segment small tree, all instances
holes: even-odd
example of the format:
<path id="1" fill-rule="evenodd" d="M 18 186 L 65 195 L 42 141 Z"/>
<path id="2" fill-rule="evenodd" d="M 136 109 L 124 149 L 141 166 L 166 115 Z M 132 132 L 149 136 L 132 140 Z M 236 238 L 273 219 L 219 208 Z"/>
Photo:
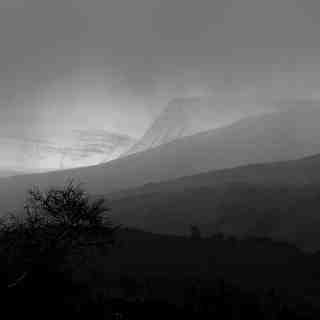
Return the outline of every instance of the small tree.
<path id="1" fill-rule="evenodd" d="M 11 215 L 1 220 L 0 227 L 0 256 L 6 264 L 6 269 L 11 275 L 8 286 L 13 287 L 23 281 L 26 277 L 36 273 L 40 270 L 56 271 L 62 268 L 70 256 L 83 253 L 89 247 L 101 249 L 107 249 L 114 243 L 114 234 L 117 228 L 111 223 L 107 214 L 109 210 L 103 198 L 92 200 L 80 185 L 76 185 L 71 181 L 61 188 L 52 188 L 47 191 L 43 192 L 36 188 L 30 190 L 24 207 L 24 214 L 20 216 Z"/>
<path id="2" fill-rule="evenodd" d="M 199 227 L 195 225 L 190 225 L 190 229 L 191 239 L 196 240 L 202 239 L 201 238 L 201 233 Z"/>

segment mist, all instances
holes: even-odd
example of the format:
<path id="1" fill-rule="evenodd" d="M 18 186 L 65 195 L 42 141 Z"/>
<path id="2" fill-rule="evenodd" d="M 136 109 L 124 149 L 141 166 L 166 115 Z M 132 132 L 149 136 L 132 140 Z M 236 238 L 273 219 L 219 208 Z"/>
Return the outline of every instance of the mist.
<path id="1" fill-rule="evenodd" d="M 60 0 L 54 1 L 32 0 L 3 0 L 0 5 L 0 139 L 36 139 L 53 141 L 56 148 L 69 147 L 65 142 L 73 139 L 74 130 L 103 130 L 107 133 L 129 136 L 132 140 L 141 138 L 159 115 L 175 98 L 210 97 L 213 108 L 224 108 L 224 124 L 227 120 L 229 107 L 231 120 L 234 108 L 238 108 L 237 114 L 248 115 L 246 104 L 272 110 L 283 107 L 285 101 L 318 100 L 320 96 L 318 86 L 320 79 L 319 18 L 314 14 L 320 6 L 316 1 L 299 2 L 288 0 L 275 1 L 233 0 L 221 1 L 161 0 L 109 1 Z M 220 126 L 217 118 L 214 126 Z M 19 151 L 14 157 L 19 158 Z"/>
<path id="2" fill-rule="evenodd" d="M 320 218 L 320 0 L 0 0 L 0 288 L 3 314 L 9 313 L 11 318 L 50 319 L 181 319 L 320 319 Z"/>

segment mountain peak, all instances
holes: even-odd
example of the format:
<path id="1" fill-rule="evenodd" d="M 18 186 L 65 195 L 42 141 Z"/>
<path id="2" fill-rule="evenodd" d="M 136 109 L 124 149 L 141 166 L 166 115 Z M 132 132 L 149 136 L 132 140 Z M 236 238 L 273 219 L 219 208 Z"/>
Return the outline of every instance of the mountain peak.
<path id="1" fill-rule="evenodd" d="M 143 136 L 125 155 L 141 152 L 181 138 L 228 125 L 246 116 L 263 112 L 261 107 L 256 104 L 244 103 L 238 100 L 236 104 L 232 101 L 224 103 L 218 103 L 216 98 L 211 96 L 196 96 L 192 97 L 184 97 L 172 99 L 155 120 L 147 131 Z"/>

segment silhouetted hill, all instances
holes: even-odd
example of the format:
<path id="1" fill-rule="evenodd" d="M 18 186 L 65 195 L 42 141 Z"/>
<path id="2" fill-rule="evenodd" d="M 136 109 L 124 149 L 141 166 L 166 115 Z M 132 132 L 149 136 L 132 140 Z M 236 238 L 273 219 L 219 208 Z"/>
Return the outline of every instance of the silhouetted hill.
<path id="1" fill-rule="evenodd" d="M 244 185 L 227 185 L 214 188 L 201 188 L 172 193 L 163 192 L 144 194 L 111 201 L 111 206 L 113 210 L 113 217 L 115 221 L 154 232 L 174 234 L 187 234 L 190 224 L 197 225 L 204 234 L 208 235 L 222 232 L 227 234 L 241 236 L 264 236 L 292 242 L 304 249 L 317 251 L 320 247 L 320 238 L 319 234 L 320 222 L 319 216 L 320 194 L 318 186 L 308 188 L 274 187 L 266 188 L 262 186 L 242 184 Z"/>
<path id="2" fill-rule="evenodd" d="M 319 287 L 320 283 L 318 254 L 305 254 L 295 247 L 285 243 L 275 242 L 268 239 L 248 238 L 241 240 L 234 238 L 219 236 L 204 239 L 159 235 L 131 229 L 122 229 L 118 234 L 116 246 L 106 254 L 89 248 L 88 256 L 79 263 L 76 257 L 70 259 L 66 270 L 37 273 L 27 281 L 13 289 L 2 286 L 3 310 L 15 318 L 26 316 L 36 319 L 42 319 L 44 314 L 49 319 L 65 316 L 81 319 L 119 318 L 132 319 L 161 319 L 165 317 L 205 319 L 211 318 L 228 319 L 246 319 L 251 317 L 255 319 L 319 319 Z M 6 282 L 1 273 L 2 284 Z"/>

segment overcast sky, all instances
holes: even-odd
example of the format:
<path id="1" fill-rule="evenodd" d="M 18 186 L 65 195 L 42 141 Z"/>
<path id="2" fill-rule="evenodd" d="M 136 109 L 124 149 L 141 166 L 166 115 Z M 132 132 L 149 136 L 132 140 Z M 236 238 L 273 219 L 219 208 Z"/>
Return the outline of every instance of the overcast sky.
<path id="1" fill-rule="evenodd" d="M 94 128 L 111 130 L 138 136 L 142 134 L 152 119 L 170 98 L 178 96 L 198 95 L 234 91 L 255 92 L 259 95 L 281 96 L 292 98 L 299 96 L 319 96 L 318 89 L 320 82 L 320 2 L 315 0 L 0 0 L 0 135 L 48 135 L 66 132 L 70 129 L 87 129 Z"/>

